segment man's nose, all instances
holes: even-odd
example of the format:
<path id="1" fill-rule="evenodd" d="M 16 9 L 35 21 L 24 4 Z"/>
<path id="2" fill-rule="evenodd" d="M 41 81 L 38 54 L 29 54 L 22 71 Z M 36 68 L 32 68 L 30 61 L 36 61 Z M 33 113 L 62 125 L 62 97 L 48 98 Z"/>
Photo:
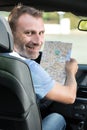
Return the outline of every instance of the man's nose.
<path id="1" fill-rule="evenodd" d="M 37 35 L 34 35 L 33 40 L 34 44 L 35 43 L 41 44 L 42 40 L 41 36 L 39 34 L 35 34 Z"/>

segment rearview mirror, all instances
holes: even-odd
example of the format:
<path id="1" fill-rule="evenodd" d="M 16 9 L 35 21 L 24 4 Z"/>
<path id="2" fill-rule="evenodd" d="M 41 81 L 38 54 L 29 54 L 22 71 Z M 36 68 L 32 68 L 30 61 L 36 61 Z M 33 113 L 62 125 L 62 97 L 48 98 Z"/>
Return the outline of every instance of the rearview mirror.
<path id="1" fill-rule="evenodd" d="M 79 24 L 78 25 L 78 29 L 81 31 L 87 31 L 87 20 L 80 20 Z"/>

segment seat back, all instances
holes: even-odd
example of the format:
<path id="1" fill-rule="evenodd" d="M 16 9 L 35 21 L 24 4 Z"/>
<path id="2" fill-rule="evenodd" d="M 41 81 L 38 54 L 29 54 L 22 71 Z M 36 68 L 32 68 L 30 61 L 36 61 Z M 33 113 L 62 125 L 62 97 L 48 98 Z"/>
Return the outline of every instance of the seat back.
<path id="1" fill-rule="evenodd" d="M 29 67 L 28 66 L 25 62 L 15 57 L 7 55 L 3 55 L 8 52 L 12 52 L 13 48 L 13 38 L 8 22 L 2 17 L 0 17 L 0 129 L 5 130 L 41 130 L 41 120 L 39 111 L 33 86 L 32 79 Z"/>

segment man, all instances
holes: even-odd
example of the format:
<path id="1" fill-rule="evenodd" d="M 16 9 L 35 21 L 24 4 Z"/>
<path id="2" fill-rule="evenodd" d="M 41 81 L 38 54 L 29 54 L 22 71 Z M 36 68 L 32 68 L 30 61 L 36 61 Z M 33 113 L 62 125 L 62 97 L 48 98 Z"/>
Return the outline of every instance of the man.
<path id="1" fill-rule="evenodd" d="M 14 38 L 14 49 L 15 53 L 11 55 L 14 55 L 24 60 L 28 64 L 30 68 L 34 86 L 35 92 L 37 96 L 38 100 L 40 100 L 45 97 L 46 98 L 50 100 L 52 100 L 64 103 L 69 104 L 74 102 L 76 97 L 77 85 L 75 78 L 75 77 L 78 67 L 77 63 L 75 59 L 71 59 L 69 63 L 68 61 L 66 64 L 66 73 L 67 77 L 66 80 L 65 85 L 62 85 L 51 78 L 47 72 L 38 64 L 34 61 L 29 59 L 36 59 L 39 55 L 39 51 L 44 42 L 44 32 L 45 32 L 43 19 L 42 18 L 42 12 L 33 8 L 25 6 L 20 5 L 16 7 L 15 7 L 10 14 L 8 19 Z M 65 122 L 63 128 L 57 126 L 55 129 L 55 122 L 53 128 L 52 127 L 52 125 L 49 129 L 48 127 L 47 130 L 51 130 L 51 129 L 57 130 L 58 128 L 62 130 L 65 129 Z M 63 119 L 61 123 L 58 124 L 61 125 L 64 121 L 64 119 L 62 118 Z M 44 122 L 47 123 L 47 121 Z M 46 126 L 46 125 L 47 124 L 43 125 Z M 51 117 L 50 119 L 52 119 Z M 44 127 L 42 128 L 44 129 Z M 57 122 L 56 123 L 57 125 Z M 46 130 L 46 127 L 45 129 Z"/>

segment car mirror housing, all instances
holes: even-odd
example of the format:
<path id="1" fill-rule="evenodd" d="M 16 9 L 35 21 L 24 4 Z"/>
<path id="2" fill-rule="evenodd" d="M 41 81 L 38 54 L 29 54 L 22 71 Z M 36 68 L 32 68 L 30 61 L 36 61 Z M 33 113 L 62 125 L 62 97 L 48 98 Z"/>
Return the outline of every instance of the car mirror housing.
<path id="1" fill-rule="evenodd" d="M 78 29 L 81 31 L 87 31 L 87 20 L 80 20 L 78 25 Z"/>

